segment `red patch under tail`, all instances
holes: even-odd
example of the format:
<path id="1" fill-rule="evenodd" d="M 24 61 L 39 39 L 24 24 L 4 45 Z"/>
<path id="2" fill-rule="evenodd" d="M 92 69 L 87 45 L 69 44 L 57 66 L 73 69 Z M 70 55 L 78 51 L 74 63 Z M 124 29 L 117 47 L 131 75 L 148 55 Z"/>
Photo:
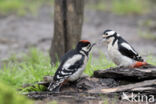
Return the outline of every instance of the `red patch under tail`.
<path id="1" fill-rule="evenodd" d="M 133 68 L 139 68 L 139 67 L 147 65 L 147 63 L 145 62 L 141 62 L 137 61 L 133 66 Z"/>

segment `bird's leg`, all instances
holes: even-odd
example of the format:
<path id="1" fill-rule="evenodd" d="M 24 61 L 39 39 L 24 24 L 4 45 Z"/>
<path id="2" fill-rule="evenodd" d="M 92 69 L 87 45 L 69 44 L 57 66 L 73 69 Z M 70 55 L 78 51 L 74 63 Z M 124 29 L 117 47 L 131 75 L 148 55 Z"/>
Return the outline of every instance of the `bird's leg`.
<path id="1" fill-rule="evenodd" d="M 136 63 L 130 67 L 134 68 L 138 68 L 142 66 L 147 65 L 147 63 L 146 62 L 142 62 L 136 61 L 138 62 L 134 62 Z"/>
<path id="2" fill-rule="evenodd" d="M 60 84 L 60 88 L 69 81 L 68 80 L 67 78 L 66 80 L 65 80 Z"/>

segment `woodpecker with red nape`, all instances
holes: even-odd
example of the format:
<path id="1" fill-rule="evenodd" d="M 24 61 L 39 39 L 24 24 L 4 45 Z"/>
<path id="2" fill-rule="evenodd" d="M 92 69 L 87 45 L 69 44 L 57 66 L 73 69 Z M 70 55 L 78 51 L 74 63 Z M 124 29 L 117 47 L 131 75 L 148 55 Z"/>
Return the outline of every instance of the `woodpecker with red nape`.
<path id="1" fill-rule="evenodd" d="M 92 44 L 87 40 L 83 40 L 79 41 L 75 49 L 68 51 L 62 58 L 61 63 L 56 72 L 53 78 L 53 82 L 51 82 L 48 88 L 49 91 L 55 92 L 59 92 L 62 85 L 68 81 L 74 81 L 78 79 L 79 79 L 79 78 L 83 72 L 86 66 L 88 60 L 89 54 L 92 48 L 95 44 L 96 43 Z"/>
<path id="2" fill-rule="evenodd" d="M 120 67 L 129 67 L 134 68 L 143 66 L 147 64 L 143 59 L 134 49 L 129 43 L 125 40 L 116 32 L 112 30 L 105 30 L 103 34 L 102 35 L 103 41 L 106 41 L 107 45 L 108 53 L 108 55 L 114 63 Z"/>

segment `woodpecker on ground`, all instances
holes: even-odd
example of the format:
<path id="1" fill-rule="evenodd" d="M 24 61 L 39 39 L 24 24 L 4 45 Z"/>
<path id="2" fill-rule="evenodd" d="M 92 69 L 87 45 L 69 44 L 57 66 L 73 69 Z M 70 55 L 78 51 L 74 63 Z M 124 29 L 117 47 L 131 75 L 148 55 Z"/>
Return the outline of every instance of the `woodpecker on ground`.
<path id="1" fill-rule="evenodd" d="M 114 63 L 120 67 L 129 67 L 134 68 L 143 66 L 147 64 L 142 58 L 134 49 L 129 43 L 125 40 L 116 32 L 112 30 L 105 30 L 103 34 L 102 35 L 103 41 L 106 41 L 107 43 L 108 55 Z"/>
<path id="2" fill-rule="evenodd" d="M 92 44 L 87 40 L 80 40 L 75 49 L 68 51 L 62 58 L 61 63 L 56 72 L 53 79 L 53 82 L 51 82 L 48 88 L 49 91 L 55 92 L 59 92 L 62 85 L 68 81 L 74 81 L 78 79 L 79 79 L 79 78 L 83 72 L 86 66 L 88 60 L 89 54 L 89 53 L 94 45 L 96 45 L 94 44 L 96 43 Z"/>

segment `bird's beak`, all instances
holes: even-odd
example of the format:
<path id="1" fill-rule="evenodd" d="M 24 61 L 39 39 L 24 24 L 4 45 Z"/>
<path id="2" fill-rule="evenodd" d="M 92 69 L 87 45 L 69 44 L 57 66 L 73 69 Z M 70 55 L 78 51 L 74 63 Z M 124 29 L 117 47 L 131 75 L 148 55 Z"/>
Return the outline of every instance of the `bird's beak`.
<path id="1" fill-rule="evenodd" d="M 94 42 L 91 46 L 91 48 L 97 44 L 95 43 Z"/>
<path id="2" fill-rule="evenodd" d="M 89 50 L 90 52 L 93 47 L 94 45 L 95 47 L 96 43 L 93 43 L 90 47 L 90 48 Z"/>
<path id="3" fill-rule="evenodd" d="M 103 34 L 102 37 L 102 38 L 106 38 L 108 36 Z"/>
<path id="4" fill-rule="evenodd" d="M 102 37 L 102 41 L 105 42 L 106 40 L 107 35 L 104 35 L 103 33 Z"/>

